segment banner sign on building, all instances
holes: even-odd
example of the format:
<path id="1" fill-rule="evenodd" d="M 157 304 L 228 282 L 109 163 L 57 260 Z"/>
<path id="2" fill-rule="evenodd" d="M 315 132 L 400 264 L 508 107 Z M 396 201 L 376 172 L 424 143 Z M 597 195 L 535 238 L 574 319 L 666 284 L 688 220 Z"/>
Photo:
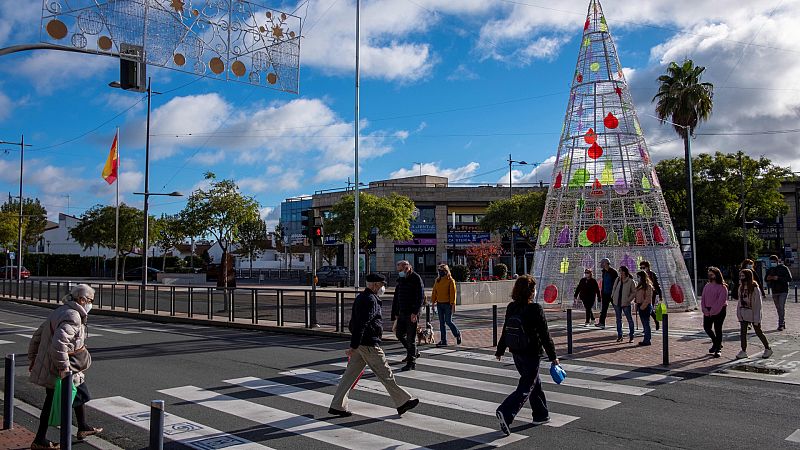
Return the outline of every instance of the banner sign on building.
<path id="1" fill-rule="evenodd" d="M 436 234 L 436 227 L 435 223 L 410 223 L 410 231 L 415 234 Z"/>
<path id="2" fill-rule="evenodd" d="M 431 245 L 435 246 L 437 244 L 437 240 L 434 238 L 415 238 L 415 239 L 404 241 L 394 241 L 395 246 L 396 245 Z"/>
<path id="3" fill-rule="evenodd" d="M 448 244 L 467 244 L 478 243 L 491 240 L 490 233 L 486 232 L 449 232 L 447 240 Z"/>
<path id="4" fill-rule="evenodd" d="M 394 248 L 395 253 L 431 253 L 436 251 L 436 246 L 418 246 L 400 245 L 396 245 Z"/>

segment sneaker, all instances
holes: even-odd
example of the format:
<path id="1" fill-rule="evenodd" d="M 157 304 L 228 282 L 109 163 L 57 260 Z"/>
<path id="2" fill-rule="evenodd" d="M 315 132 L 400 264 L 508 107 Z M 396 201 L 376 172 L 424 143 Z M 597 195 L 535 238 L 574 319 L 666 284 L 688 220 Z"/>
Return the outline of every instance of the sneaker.
<path id="1" fill-rule="evenodd" d="M 511 433 L 510 429 L 506 421 L 502 412 L 498 410 L 497 412 L 496 410 L 496 416 L 499 422 L 500 430 L 508 437 Z"/>
<path id="2" fill-rule="evenodd" d="M 448 344 L 445 342 L 444 342 L 441 341 L 436 344 L 436 347 L 446 347 Z"/>
<path id="3" fill-rule="evenodd" d="M 457 335 L 459 336 L 456 336 L 456 341 L 457 345 L 461 345 L 462 341 L 462 339 L 461 335 Z"/>
<path id="4" fill-rule="evenodd" d="M 328 411 L 329 414 L 340 417 L 348 417 L 352 416 L 352 412 L 348 411 L 339 410 L 332 408 L 331 407 Z"/>
<path id="5" fill-rule="evenodd" d="M 778 325 L 777 331 L 781 331 L 785 330 L 785 326 L 781 326 L 783 325 L 779 326 Z"/>
<path id="6" fill-rule="evenodd" d="M 651 344 L 651 342 L 645 342 L 643 341 L 638 343 L 638 346 L 650 346 Z"/>
<path id="7" fill-rule="evenodd" d="M 599 323 L 595 325 L 597 327 L 601 329 L 605 329 L 605 325 L 603 324 L 599 324 Z"/>
<path id="8" fill-rule="evenodd" d="M 585 322 L 584 325 L 584 327 L 589 327 L 590 325 L 590 323 L 589 322 Z"/>
<path id="9" fill-rule="evenodd" d="M 763 353 L 762 358 L 766 359 L 771 357 L 773 354 L 774 353 L 772 349 L 770 348 L 766 348 Z"/>
<path id="10" fill-rule="evenodd" d="M 534 419 L 532 422 L 533 425 L 540 425 L 548 423 L 550 421 L 550 417 L 548 416 L 544 417 L 546 418 L 540 419 Z"/>
<path id="11" fill-rule="evenodd" d="M 623 338 L 622 337 L 618 337 L 616 341 L 618 343 L 619 343 L 623 341 Z"/>
<path id="12" fill-rule="evenodd" d="M 41 443 L 33 442 L 30 447 L 33 450 L 45 450 L 47 449 L 52 450 L 56 450 L 60 449 L 60 444 L 54 442 L 48 441 L 43 442 L 45 443 Z"/>
<path id="13" fill-rule="evenodd" d="M 713 357 L 716 358 L 720 358 L 721 356 L 720 352 L 718 351 L 717 351 L 713 353 Z"/>
<path id="14" fill-rule="evenodd" d="M 79 441 L 83 441 L 86 437 L 90 436 L 95 435 L 102 432 L 104 428 L 94 427 L 87 430 L 79 430 L 77 433 L 77 440 Z"/>
<path id="15" fill-rule="evenodd" d="M 717 352 L 717 350 L 716 346 L 712 346 L 708 351 L 709 354 L 712 354 Z"/>
<path id="16" fill-rule="evenodd" d="M 742 350 L 736 355 L 736 359 L 744 359 L 748 357 L 746 351 Z"/>
<path id="17" fill-rule="evenodd" d="M 632 343 L 634 340 L 634 336 L 632 335 L 630 336 L 629 337 L 629 343 Z"/>
<path id="18" fill-rule="evenodd" d="M 415 370 L 415 364 L 414 362 L 410 362 L 400 369 L 401 373 L 402 372 L 413 370 Z"/>
<path id="19" fill-rule="evenodd" d="M 655 329 L 657 332 L 660 328 L 660 323 L 657 321 L 655 321 Z"/>
<path id="20" fill-rule="evenodd" d="M 416 407 L 419 403 L 419 399 L 414 398 L 409 400 L 399 407 L 397 409 L 399 415 L 403 415 L 406 412 Z"/>

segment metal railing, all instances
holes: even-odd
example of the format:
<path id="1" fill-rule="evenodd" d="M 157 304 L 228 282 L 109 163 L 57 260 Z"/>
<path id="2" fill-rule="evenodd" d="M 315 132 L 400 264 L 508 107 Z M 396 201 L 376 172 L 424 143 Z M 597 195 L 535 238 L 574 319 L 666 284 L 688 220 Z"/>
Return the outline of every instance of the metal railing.
<path id="1" fill-rule="evenodd" d="M 152 285 L 146 286 L 118 283 L 87 282 L 95 291 L 94 307 L 103 310 L 143 313 L 165 316 L 205 319 L 225 322 L 312 328 L 317 326 L 340 332 L 346 331 L 350 311 L 357 292 L 351 289 L 317 289 L 315 293 L 309 288 L 298 287 L 242 288 L 224 288 L 201 286 Z M 57 304 L 76 282 L 40 280 L 4 280 L 0 281 L 0 293 L 3 297 Z M 391 302 L 385 302 L 384 308 L 387 318 L 391 308 Z"/>

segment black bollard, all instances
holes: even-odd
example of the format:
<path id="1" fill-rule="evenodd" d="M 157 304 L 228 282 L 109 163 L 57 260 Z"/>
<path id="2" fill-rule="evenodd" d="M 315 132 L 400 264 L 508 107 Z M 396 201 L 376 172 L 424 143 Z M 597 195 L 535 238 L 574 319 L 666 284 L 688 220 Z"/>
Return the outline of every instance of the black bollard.
<path id="1" fill-rule="evenodd" d="M 493 305 L 492 309 L 493 331 L 493 347 L 497 347 L 498 338 L 497 321 L 497 305 Z"/>
<path id="2" fill-rule="evenodd" d="M 669 335 L 668 331 L 669 327 L 668 322 L 668 314 L 664 313 L 662 316 L 662 323 L 661 325 L 663 337 L 663 358 L 662 365 L 669 366 Z"/>
<path id="3" fill-rule="evenodd" d="M 14 400 L 15 353 L 14 353 L 5 356 L 5 366 L 4 401 L 3 424 L 3 429 L 8 430 L 13 428 Z"/>
<path id="4" fill-rule="evenodd" d="M 795 295 L 795 303 L 798 303 L 798 283 L 795 283 L 794 287 Z"/>
<path id="5" fill-rule="evenodd" d="M 60 448 L 63 450 L 71 450 L 72 440 L 72 393 L 73 375 L 71 371 L 67 371 L 66 375 L 61 379 L 61 414 L 60 437 Z"/>
<path id="6" fill-rule="evenodd" d="M 572 313 L 572 309 L 568 307 L 567 312 L 567 338 L 568 354 L 573 354 L 573 336 Z"/>
<path id="7" fill-rule="evenodd" d="M 430 322 L 431 306 L 428 304 L 426 304 L 426 324 Z"/>
<path id="8" fill-rule="evenodd" d="M 149 450 L 163 450 L 164 422 L 164 400 L 153 400 L 151 403 L 149 440 Z"/>

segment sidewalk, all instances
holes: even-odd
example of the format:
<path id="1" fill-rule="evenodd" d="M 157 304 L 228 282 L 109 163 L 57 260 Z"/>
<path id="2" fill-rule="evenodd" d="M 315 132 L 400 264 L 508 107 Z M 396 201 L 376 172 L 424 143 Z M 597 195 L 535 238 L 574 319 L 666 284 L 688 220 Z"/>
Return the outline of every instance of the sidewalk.
<path id="1" fill-rule="evenodd" d="M 29 430 L 14 422 L 12 430 L 0 430 L 0 450 L 14 450 L 29 449 L 31 444 L 34 440 L 35 434 Z"/>

